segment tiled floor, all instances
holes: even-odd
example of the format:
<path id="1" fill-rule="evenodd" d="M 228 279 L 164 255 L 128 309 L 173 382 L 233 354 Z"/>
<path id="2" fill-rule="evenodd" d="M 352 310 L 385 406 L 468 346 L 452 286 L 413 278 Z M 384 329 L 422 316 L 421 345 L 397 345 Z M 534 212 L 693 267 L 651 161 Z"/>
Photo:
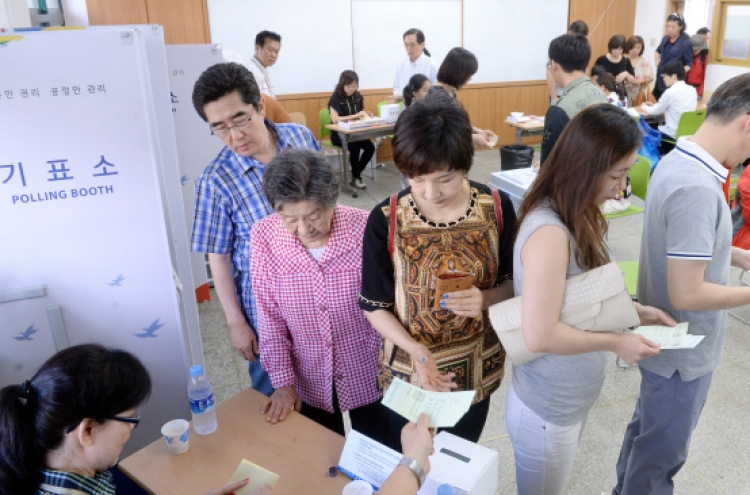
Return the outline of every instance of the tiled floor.
<path id="1" fill-rule="evenodd" d="M 693 438 L 688 462 L 675 479 L 676 493 L 681 495 L 750 494 L 750 376 L 750 327 L 730 316 L 723 362 L 715 372 L 709 399 Z M 613 354 L 609 360 L 605 383 L 600 397 L 590 413 L 570 482 L 565 493 L 598 495 L 611 490 L 615 480 L 615 466 L 624 430 L 631 416 L 639 388 L 639 373 L 637 368 L 617 368 Z M 212 301 L 199 305 L 206 370 L 213 383 L 217 400 L 224 400 L 249 385 L 246 362 L 234 352 L 218 301 L 214 293 Z M 480 443 L 498 451 L 500 464 L 498 494 L 505 495 L 515 494 L 515 482 L 513 454 L 504 423 L 504 400 L 511 371 L 509 365 L 501 389 L 493 395 L 490 414 Z M 611 221 L 609 242 L 617 260 L 638 259 L 643 215 L 635 215 Z M 368 187 L 357 199 L 342 195 L 340 202 L 368 210 L 400 188 L 398 173 L 390 162 L 386 167 L 375 170 L 375 181 L 364 177 Z M 488 184 L 492 172 L 499 170 L 499 154 L 496 150 L 477 153 L 470 178 Z M 750 321 L 750 308 L 739 308 L 734 313 Z M 736 285 L 740 272 L 733 268 L 732 280 Z"/>

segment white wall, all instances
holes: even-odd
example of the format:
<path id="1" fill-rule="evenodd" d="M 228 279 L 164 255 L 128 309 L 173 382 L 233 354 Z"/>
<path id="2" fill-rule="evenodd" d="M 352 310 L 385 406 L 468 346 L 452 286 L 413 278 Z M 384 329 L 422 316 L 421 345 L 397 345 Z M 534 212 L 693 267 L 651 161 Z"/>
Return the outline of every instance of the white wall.
<path id="1" fill-rule="evenodd" d="M 85 0 L 60 0 L 63 11 L 66 26 L 88 26 L 89 22 L 87 8 Z"/>
<path id="2" fill-rule="evenodd" d="M 750 68 L 737 67 L 725 65 L 709 64 L 706 69 L 706 75 L 704 85 L 704 91 L 708 93 L 715 91 L 718 87 L 720 85 L 727 80 L 738 75 L 750 72 Z"/>
<path id="3" fill-rule="evenodd" d="M 664 35 L 664 31 L 666 6 L 666 0 L 637 0 L 634 30 L 634 34 L 639 35 L 644 39 L 645 44 L 643 57 L 653 64 L 655 50 Z"/>

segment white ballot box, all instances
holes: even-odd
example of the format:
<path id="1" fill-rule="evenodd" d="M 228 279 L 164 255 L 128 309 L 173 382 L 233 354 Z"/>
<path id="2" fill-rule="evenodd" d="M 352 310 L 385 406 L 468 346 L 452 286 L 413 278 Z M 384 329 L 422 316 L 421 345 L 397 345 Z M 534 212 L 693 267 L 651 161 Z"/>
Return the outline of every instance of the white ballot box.
<path id="1" fill-rule="evenodd" d="M 537 175 L 537 174 L 531 167 L 496 172 L 491 174 L 490 185 L 508 194 L 512 202 L 517 214 L 518 214 L 521 202 Z"/>
<path id="2" fill-rule="evenodd" d="M 384 104 L 379 107 L 379 117 L 383 118 L 389 124 L 393 124 L 397 121 L 398 117 L 402 110 L 402 106 L 399 104 Z"/>
<path id="3" fill-rule="evenodd" d="M 463 439 L 442 430 L 434 439 L 434 454 L 430 456 L 431 469 L 422 487 L 416 495 L 435 495 L 439 486 L 444 483 L 453 486 L 453 495 L 492 495 L 496 493 L 498 480 L 498 453 L 494 450 Z"/>

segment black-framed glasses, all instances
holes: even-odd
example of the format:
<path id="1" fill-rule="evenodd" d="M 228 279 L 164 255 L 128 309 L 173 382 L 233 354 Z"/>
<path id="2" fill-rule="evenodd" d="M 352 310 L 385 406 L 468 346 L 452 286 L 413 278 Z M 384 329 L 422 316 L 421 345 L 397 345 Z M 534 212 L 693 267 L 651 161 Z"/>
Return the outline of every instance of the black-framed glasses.
<path id="1" fill-rule="evenodd" d="M 134 429 L 137 428 L 142 418 L 140 410 L 136 410 L 131 416 L 111 416 L 105 417 L 105 419 L 117 421 L 132 424 Z"/>
<path id="2" fill-rule="evenodd" d="M 244 116 L 237 120 L 233 121 L 233 125 L 219 124 L 216 127 L 210 126 L 210 128 L 212 135 L 216 135 L 217 137 L 224 138 L 230 135 L 232 129 L 243 130 L 249 127 L 252 120 L 253 115 L 252 113 L 248 116 Z"/>
<path id="3" fill-rule="evenodd" d="M 132 415 L 128 416 L 107 416 L 102 419 L 111 420 L 120 422 L 132 424 L 133 425 L 133 429 L 137 428 L 142 418 L 140 409 L 137 409 Z M 77 428 L 80 422 L 70 425 L 66 430 L 66 434 L 70 433 Z"/>

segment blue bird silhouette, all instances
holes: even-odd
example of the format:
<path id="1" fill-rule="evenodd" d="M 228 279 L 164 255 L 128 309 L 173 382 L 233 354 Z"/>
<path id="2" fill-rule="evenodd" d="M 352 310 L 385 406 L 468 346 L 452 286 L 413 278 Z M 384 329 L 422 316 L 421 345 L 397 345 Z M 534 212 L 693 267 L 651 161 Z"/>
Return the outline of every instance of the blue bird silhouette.
<path id="1" fill-rule="evenodd" d="M 25 331 L 21 332 L 20 332 L 19 336 L 14 336 L 13 338 L 18 341 L 30 341 L 35 340 L 30 336 L 37 332 L 39 330 L 34 328 L 34 324 L 31 324 Z"/>
<path id="2" fill-rule="evenodd" d="M 188 177 L 187 175 L 183 175 L 181 178 L 181 185 L 183 185 L 188 181 Z"/>
<path id="3" fill-rule="evenodd" d="M 154 338 L 159 337 L 154 333 L 165 325 L 165 323 L 160 323 L 160 318 L 155 319 L 148 327 L 142 329 L 145 333 L 140 333 L 133 334 L 139 338 L 149 338 L 153 337 Z"/>
<path id="4" fill-rule="evenodd" d="M 127 278 L 122 274 L 119 274 L 117 278 L 107 284 L 107 285 L 115 287 L 121 287 L 122 282 Z"/>

